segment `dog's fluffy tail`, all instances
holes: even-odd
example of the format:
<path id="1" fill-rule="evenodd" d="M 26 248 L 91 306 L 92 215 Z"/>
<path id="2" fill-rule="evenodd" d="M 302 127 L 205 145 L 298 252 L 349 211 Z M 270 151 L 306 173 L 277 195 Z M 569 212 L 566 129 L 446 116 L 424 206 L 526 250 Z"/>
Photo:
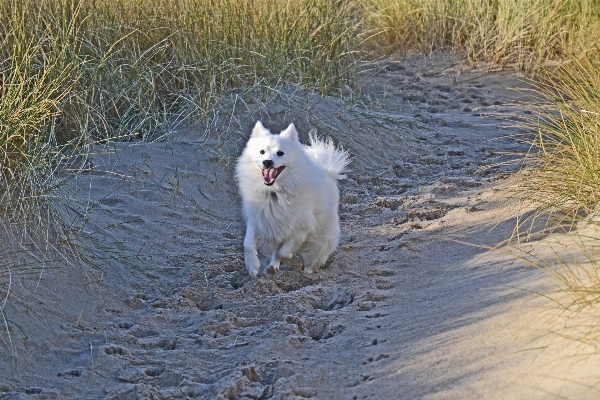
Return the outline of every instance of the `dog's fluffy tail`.
<path id="1" fill-rule="evenodd" d="M 332 140 L 329 138 L 325 141 L 320 140 L 316 135 L 316 131 L 312 131 L 310 134 L 310 146 L 305 147 L 307 153 L 317 165 L 321 166 L 328 174 L 331 178 L 337 180 L 344 179 L 347 177 L 343 174 L 344 168 L 350 163 L 348 152 L 344 150 L 340 147 L 336 148 Z"/>

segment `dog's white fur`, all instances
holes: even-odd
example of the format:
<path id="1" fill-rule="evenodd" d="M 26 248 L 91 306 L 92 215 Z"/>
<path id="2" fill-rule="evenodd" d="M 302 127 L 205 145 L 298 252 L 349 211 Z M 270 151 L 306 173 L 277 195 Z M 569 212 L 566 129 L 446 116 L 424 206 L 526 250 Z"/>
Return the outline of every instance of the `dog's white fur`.
<path id="1" fill-rule="evenodd" d="M 292 124 L 278 135 L 273 134 L 258 121 L 244 150 L 237 163 L 236 173 L 243 204 L 243 210 L 247 225 L 244 247 L 245 268 L 252 277 L 256 277 L 260 269 L 257 246 L 272 254 L 267 272 L 278 273 L 281 259 L 291 258 L 297 250 L 303 258 L 305 272 L 310 273 L 324 264 L 338 245 L 340 234 L 338 211 L 339 199 L 337 180 L 345 178 L 342 173 L 349 161 L 347 152 L 336 149 L 331 140 L 321 141 L 314 135 L 310 135 L 310 146 L 304 146 L 299 142 L 296 127 Z"/>

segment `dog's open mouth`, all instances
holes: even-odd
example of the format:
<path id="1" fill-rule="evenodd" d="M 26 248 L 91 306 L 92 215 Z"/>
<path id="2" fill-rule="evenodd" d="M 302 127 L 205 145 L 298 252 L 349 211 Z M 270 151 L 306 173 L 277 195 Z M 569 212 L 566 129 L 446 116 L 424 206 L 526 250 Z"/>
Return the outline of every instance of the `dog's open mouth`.
<path id="1" fill-rule="evenodd" d="M 262 172 L 265 185 L 270 186 L 274 184 L 277 177 L 285 167 L 283 166 L 277 168 L 261 169 Z"/>

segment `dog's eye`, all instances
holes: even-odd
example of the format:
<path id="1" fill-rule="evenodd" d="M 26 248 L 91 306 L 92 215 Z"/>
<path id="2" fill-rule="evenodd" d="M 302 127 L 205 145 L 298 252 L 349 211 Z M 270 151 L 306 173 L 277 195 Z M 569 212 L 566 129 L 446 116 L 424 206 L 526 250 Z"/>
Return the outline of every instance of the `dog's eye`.
<path id="1" fill-rule="evenodd" d="M 265 152 L 264 150 L 260 150 L 260 153 L 261 155 L 266 153 Z"/>
<path id="2" fill-rule="evenodd" d="M 284 155 L 284 152 L 280 151 L 279 151 L 275 154 L 280 157 Z"/>

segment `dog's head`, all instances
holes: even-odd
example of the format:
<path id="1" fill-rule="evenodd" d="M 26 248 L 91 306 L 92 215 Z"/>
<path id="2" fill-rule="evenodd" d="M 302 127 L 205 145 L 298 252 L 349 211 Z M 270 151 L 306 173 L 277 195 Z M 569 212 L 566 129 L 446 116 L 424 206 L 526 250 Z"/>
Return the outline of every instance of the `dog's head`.
<path id="1" fill-rule="evenodd" d="M 289 168 L 300 145 L 298 139 L 298 135 L 294 124 L 291 124 L 279 134 L 273 134 L 258 121 L 253 129 L 251 136 L 244 152 L 246 156 L 251 158 L 252 162 L 262 174 L 264 184 L 268 186 L 274 185 L 277 179 L 283 172 L 285 168 Z"/>

